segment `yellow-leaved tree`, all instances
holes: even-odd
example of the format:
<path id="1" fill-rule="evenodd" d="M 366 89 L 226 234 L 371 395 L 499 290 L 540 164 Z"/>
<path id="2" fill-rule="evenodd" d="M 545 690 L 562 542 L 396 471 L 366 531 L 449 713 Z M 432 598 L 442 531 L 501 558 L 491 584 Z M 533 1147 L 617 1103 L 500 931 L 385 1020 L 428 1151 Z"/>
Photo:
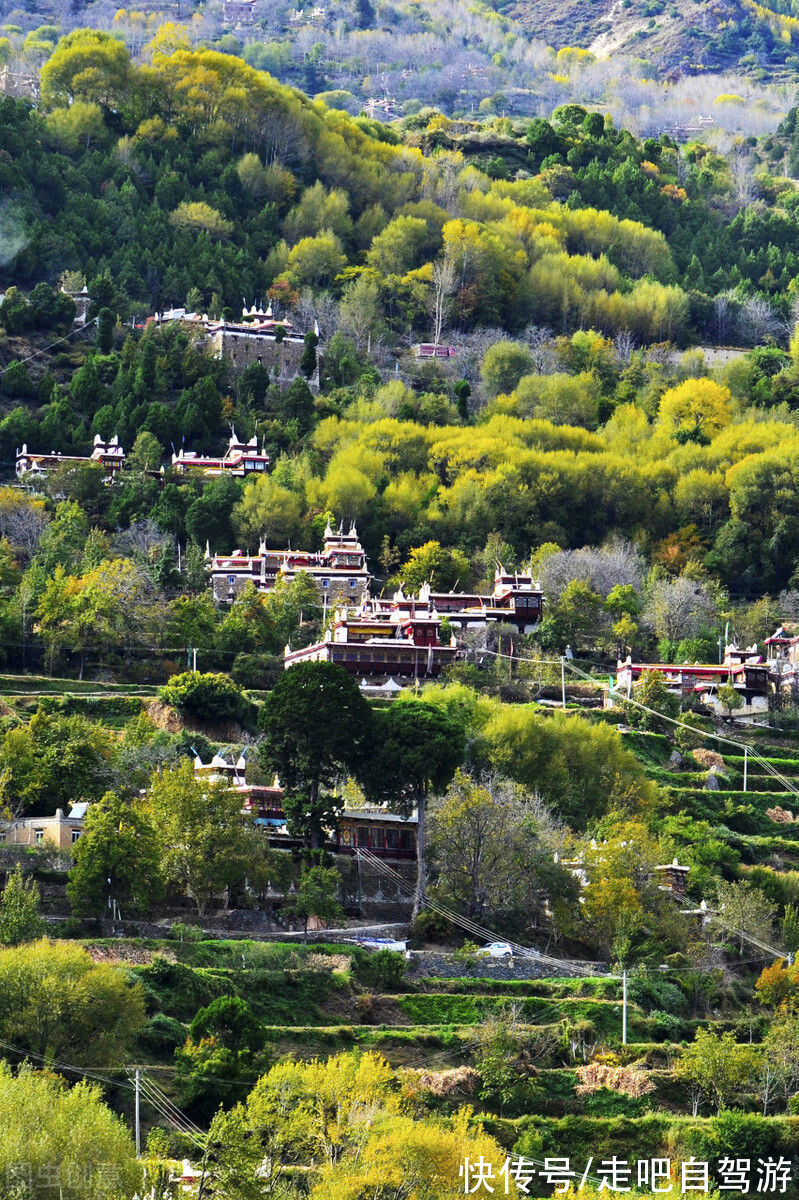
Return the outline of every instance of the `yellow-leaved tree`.
<path id="1" fill-rule="evenodd" d="M 680 440 L 692 440 L 706 443 L 730 424 L 732 417 L 731 394 L 729 389 L 709 379 L 689 379 L 666 391 L 660 401 L 659 422 Z"/>

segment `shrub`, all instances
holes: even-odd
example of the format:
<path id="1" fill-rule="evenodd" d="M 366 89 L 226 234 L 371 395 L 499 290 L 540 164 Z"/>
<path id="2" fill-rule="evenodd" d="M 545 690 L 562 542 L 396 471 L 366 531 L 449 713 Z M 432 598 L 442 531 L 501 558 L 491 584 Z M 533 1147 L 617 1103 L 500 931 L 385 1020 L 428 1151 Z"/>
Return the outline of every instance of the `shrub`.
<path id="1" fill-rule="evenodd" d="M 254 727 L 256 708 L 236 683 L 225 674 L 216 673 L 185 672 L 171 678 L 167 684 L 160 690 L 159 695 L 163 702 L 175 708 L 180 714 L 211 722 L 234 721 L 246 728 Z"/>
<path id="2" fill-rule="evenodd" d="M 35 389 L 25 363 L 14 360 L 6 369 L 2 377 L 2 389 L 8 395 L 14 397 L 26 397 L 34 394 Z"/>
<path id="3" fill-rule="evenodd" d="M 187 925 L 182 922 L 177 921 L 172 924 L 168 935 L 182 942 L 198 942 L 203 940 L 205 936 L 204 932 L 200 927 L 193 925 Z"/>
<path id="4" fill-rule="evenodd" d="M 140 1034 L 138 1039 L 139 1045 L 144 1051 L 156 1057 L 170 1057 L 176 1048 L 184 1043 L 186 1034 L 184 1026 L 177 1020 L 162 1013 L 156 1013 L 148 1022 Z"/>
<path id="5" fill-rule="evenodd" d="M 400 953 L 386 949 L 376 951 L 358 965 L 355 973 L 358 980 L 377 990 L 390 991 L 398 989 L 403 983 L 407 967 L 406 961 Z"/>
<path id="6" fill-rule="evenodd" d="M 662 1010 L 667 1013 L 676 1014 L 684 1012 L 686 1007 L 685 997 L 681 989 L 672 982 L 667 979 L 656 976 L 651 978 L 639 977 L 631 979 L 629 987 L 629 994 L 631 1002 L 639 1005 L 651 1011 L 656 1010 Z"/>
<path id="7" fill-rule="evenodd" d="M 213 1038 L 219 1044 L 233 1051 L 259 1048 L 263 1041 L 258 1024 L 246 1001 L 236 996 L 221 996 L 197 1012 L 189 1027 L 189 1035 L 194 1043 Z"/>

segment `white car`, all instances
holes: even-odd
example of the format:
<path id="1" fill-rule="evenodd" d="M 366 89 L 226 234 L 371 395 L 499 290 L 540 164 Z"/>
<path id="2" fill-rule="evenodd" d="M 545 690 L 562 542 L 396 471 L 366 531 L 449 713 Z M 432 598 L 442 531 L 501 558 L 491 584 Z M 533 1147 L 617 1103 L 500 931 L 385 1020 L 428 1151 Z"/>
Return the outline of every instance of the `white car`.
<path id="1" fill-rule="evenodd" d="M 486 956 L 494 958 L 512 957 L 514 952 L 512 946 L 506 942 L 493 942 L 482 948 L 481 953 Z"/>

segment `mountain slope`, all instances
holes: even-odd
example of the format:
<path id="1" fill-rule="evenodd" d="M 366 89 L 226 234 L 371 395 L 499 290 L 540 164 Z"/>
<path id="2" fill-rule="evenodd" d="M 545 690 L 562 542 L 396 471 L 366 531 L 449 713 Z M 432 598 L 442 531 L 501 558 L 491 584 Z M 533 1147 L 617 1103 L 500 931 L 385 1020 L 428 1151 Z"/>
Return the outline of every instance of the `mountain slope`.
<path id="1" fill-rule="evenodd" d="M 572 46 L 588 49 L 601 58 L 612 53 L 630 54 L 650 60 L 661 70 L 684 73 L 728 69 L 747 59 L 742 65 L 753 68 L 766 64 L 776 67 L 790 66 L 794 51 L 790 39 L 793 31 L 788 28 L 789 22 L 746 0 L 573 0 L 562 0 L 556 7 L 543 0 L 515 0 L 502 10 L 533 36 L 544 39 L 557 48 Z"/>

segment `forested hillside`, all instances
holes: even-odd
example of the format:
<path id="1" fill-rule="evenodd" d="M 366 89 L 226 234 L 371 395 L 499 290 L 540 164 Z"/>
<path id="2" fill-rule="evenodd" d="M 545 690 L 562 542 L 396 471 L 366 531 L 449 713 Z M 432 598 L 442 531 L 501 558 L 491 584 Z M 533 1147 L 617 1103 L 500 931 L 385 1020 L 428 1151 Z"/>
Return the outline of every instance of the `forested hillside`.
<path id="1" fill-rule="evenodd" d="M 473 1191 L 475 1162 L 500 1195 L 600 1194 L 621 1160 L 652 1162 L 679 1195 L 688 1172 L 708 1166 L 703 1191 L 795 1195 L 799 1070 L 799 827 L 793 795 L 799 793 L 799 419 L 797 112 L 787 92 L 724 94 L 721 111 L 752 105 L 765 136 L 639 136 L 604 106 L 598 59 L 526 46 L 507 15 L 470 9 L 464 54 L 480 40 L 498 80 L 522 77 L 533 56 L 547 82 L 520 118 L 493 89 L 476 108 L 450 98 L 367 116 L 326 64 L 343 45 L 351 78 L 370 78 L 354 35 L 392 25 L 394 9 L 359 0 L 356 30 L 332 25 L 316 47 L 301 30 L 320 17 L 301 9 L 281 60 L 264 7 L 243 13 L 262 41 L 209 29 L 101 12 L 108 29 L 8 29 L 3 80 L 36 68 L 28 93 L 0 99 L 0 1199 L 79 1200 L 450 1200 Z M 789 63 L 793 16 L 748 9 L 734 28 L 716 10 L 704 46 Z M 454 43 L 461 8 L 398 11 L 432 52 Z M 393 87 L 418 48 L 410 35 L 392 55 Z M 409 950 L 364 948 L 372 924 Z M 567 9 L 574 41 L 597 35 Z M 432 95 L 447 82 L 443 59 L 426 82 Z M 647 1179 L 632 1173 L 630 1195 L 651 1195 Z"/>

